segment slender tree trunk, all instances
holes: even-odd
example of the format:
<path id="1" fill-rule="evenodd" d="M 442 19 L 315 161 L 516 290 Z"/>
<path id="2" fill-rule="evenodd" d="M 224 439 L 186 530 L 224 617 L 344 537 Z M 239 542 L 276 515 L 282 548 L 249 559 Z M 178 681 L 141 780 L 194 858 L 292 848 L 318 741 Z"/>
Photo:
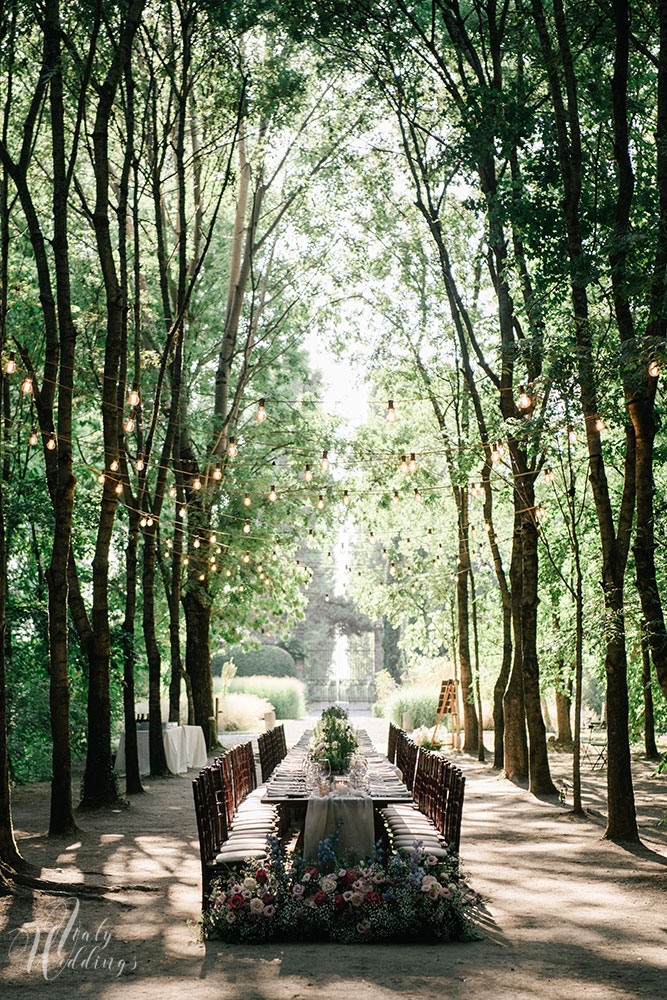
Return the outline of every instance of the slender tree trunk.
<path id="1" fill-rule="evenodd" d="M 476 710 L 470 652 L 468 588 L 469 560 L 467 539 L 468 533 L 467 504 L 467 493 L 466 489 L 456 488 L 459 495 L 458 512 L 458 569 L 456 585 L 457 599 L 458 641 L 461 684 L 461 692 L 463 705 L 464 743 L 463 750 L 472 753 L 478 749 L 478 723 Z"/>
<path id="2" fill-rule="evenodd" d="M 510 588 L 512 596 L 512 619 L 514 635 L 514 655 L 511 673 L 503 698 L 504 720 L 504 766 L 505 774 L 510 780 L 522 782 L 528 776 L 528 748 L 525 721 L 525 712 L 522 659 L 521 599 L 522 585 L 522 548 L 521 515 L 515 512 L 515 523 L 510 571 Z"/>
<path id="3" fill-rule="evenodd" d="M 137 734 L 135 711 L 135 669 L 136 661 L 135 636 L 137 565 L 137 543 L 139 527 L 139 514 L 131 509 L 129 513 L 128 536 L 126 550 L 126 586 L 125 614 L 122 633 L 124 650 L 123 693 L 125 734 L 126 776 L 126 791 L 128 795 L 143 792 L 139 768 Z"/>
<path id="4" fill-rule="evenodd" d="M 650 650 L 644 626 L 641 636 L 642 668 L 642 682 L 644 706 L 644 732 L 645 752 L 648 759 L 656 760 L 660 757 L 657 747 L 655 738 L 654 711 L 652 691 Z"/>
<path id="5" fill-rule="evenodd" d="M 143 593 L 143 626 L 149 673 L 149 739 L 151 775 L 162 775 L 168 772 L 164 746 L 161 715 L 161 659 L 155 631 L 155 612 L 154 599 L 155 577 L 155 535 L 153 530 L 149 529 L 144 532 L 142 589 Z"/>
<path id="6" fill-rule="evenodd" d="M 480 683 L 479 643 L 478 636 L 478 620 L 476 602 L 476 594 L 473 567 L 469 567 L 472 613 L 474 654 L 475 668 L 475 691 L 479 724 L 478 725 L 478 760 L 483 762 L 485 758 L 483 712 Z"/>
<path id="7" fill-rule="evenodd" d="M 217 733 L 212 722 L 214 712 L 212 688 L 212 679 L 209 637 L 211 609 L 207 593 L 203 588 L 194 586 L 188 589 L 184 595 L 183 601 L 186 623 L 186 670 L 191 681 L 195 720 L 195 725 L 202 727 L 204 732 L 208 750 L 217 744 Z"/>

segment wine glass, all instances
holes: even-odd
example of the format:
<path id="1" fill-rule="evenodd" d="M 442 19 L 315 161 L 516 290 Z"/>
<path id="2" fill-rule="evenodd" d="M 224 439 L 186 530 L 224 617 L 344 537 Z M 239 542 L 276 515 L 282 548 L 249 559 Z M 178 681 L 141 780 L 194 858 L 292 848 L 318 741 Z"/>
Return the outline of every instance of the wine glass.
<path id="1" fill-rule="evenodd" d="M 320 796 L 324 796 L 328 794 L 330 790 L 331 776 L 331 762 L 326 758 L 320 758 L 317 762 L 319 767 L 318 776 L 319 792 Z"/>

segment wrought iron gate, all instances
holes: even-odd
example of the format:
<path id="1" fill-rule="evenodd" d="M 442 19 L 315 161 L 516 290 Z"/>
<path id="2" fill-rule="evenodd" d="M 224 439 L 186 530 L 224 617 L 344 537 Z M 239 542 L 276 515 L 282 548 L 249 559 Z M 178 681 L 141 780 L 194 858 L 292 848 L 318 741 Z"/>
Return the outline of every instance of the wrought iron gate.
<path id="1" fill-rule="evenodd" d="M 364 633 L 358 636 L 348 636 L 342 648 L 339 640 L 326 647 L 306 647 L 304 661 L 304 675 L 310 701 L 325 703 L 344 702 L 370 704 L 375 700 L 374 670 L 375 666 L 374 633 Z M 344 655 L 344 662 L 341 661 L 341 651 Z"/>

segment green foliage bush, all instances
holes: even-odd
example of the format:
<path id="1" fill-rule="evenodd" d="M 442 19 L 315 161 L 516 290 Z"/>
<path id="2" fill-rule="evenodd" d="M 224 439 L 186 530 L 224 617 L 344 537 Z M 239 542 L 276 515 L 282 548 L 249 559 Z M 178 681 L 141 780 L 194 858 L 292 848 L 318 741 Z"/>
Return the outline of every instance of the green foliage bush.
<path id="1" fill-rule="evenodd" d="M 277 720 L 302 718 L 306 713 L 306 692 L 305 685 L 296 678 L 286 677 L 275 677 L 265 676 L 237 677 L 232 680 L 229 686 L 230 693 L 237 692 L 252 694 L 265 699 L 273 706 Z"/>
<path id="2" fill-rule="evenodd" d="M 284 649 L 278 646 L 266 644 L 259 648 L 245 651 L 239 646 L 226 647 L 212 656 L 212 671 L 214 676 L 220 676 L 223 664 L 232 659 L 237 669 L 236 677 L 262 676 L 281 677 L 296 677 L 296 667 L 293 657 Z"/>
<path id="3" fill-rule="evenodd" d="M 401 686 L 389 696 L 385 704 L 385 717 L 401 727 L 403 714 L 407 711 L 409 724 L 411 729 L 417 728 L 421 726 L 434 726 L 437 719 L 437 708 L 439 692 L 439 687 L 410 686 Z"/>

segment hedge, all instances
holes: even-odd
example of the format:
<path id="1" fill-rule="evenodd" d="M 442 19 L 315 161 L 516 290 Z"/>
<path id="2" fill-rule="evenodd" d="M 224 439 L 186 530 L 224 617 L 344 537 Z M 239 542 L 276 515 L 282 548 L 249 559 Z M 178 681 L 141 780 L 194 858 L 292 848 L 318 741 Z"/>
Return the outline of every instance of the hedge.
<path id="1" fill-rule="evenodd" d="M 226 647 L 212 655 L 212 671 L 214 676 L 220 676 L 223 664 L 228 660 L 232 659 L 237 669 L 237 677 L 257 676 L 296 677 L 296 667 L 293 657 L 285 650 L 278 646 L 266 644 L 257 649 L 253 649 L 245 651 L 239 646 Z"/>
<path id="2" fill-rule="evenodd" d="M 265 699 L 273 706 L 277 720 L 302 718 L 306 713 L 306 689 L 304 684 L 295 678 L 264 676 L 242 677 L 236 676 L 229 685 L 229 691 L 252 694 Z"/>
<path id="3" fill-rule="evenodd" d="M 437 708 L 439 693 L 439 687 L 413 686 L 401 686 L 389 696 L 385 702 L 384 711 L 385 716 L 397 725 L 402 726 L 403 713 L 407 712 L 409 728 L 413 729 L 423 726 L 434 726 L 437 720 Z"/>

